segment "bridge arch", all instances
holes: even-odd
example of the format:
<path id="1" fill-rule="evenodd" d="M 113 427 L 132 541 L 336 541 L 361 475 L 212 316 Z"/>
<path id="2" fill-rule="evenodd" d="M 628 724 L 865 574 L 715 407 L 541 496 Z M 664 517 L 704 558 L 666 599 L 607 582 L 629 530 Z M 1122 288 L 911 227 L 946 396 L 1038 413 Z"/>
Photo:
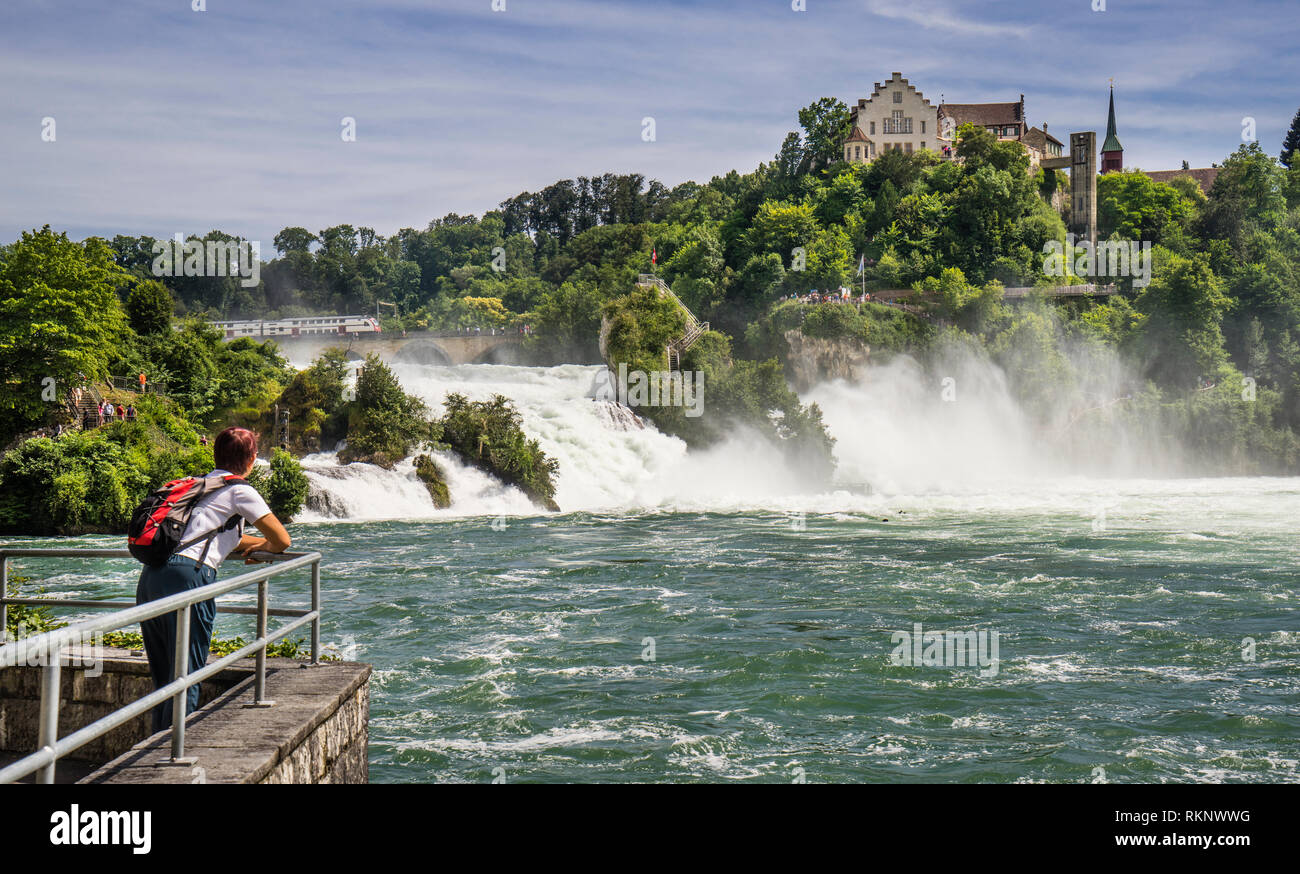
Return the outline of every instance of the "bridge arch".
<path id="1" fill-rule="evenodd" d="M 393 354 L 392 361 L 396 363 L 443 366 L 453 364 L 452 358 L 444 347 L 438 343 L 431 340 L 423 339 L 401 344 Z"/>
<path id="2" fill-rule="evenodd" d="M 502 342 L 484 350 L 473 359 L 472 363 L 479 364 L 518 364 L 521 360 L 521 348 L 519 344 L 514 342 Z"/>

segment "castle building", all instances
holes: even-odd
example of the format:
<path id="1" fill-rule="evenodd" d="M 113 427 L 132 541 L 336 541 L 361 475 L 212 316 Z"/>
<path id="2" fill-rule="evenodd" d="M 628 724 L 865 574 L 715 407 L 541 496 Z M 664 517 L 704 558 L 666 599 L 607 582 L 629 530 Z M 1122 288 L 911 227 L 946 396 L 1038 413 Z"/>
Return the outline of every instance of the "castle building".
<path id="1" fill-rule="evenodd" d="M 970 104 L 941 103 L 938 109 L 940 132 L 940 149 L 945 158 L 952 158 L 955 153 L 957 132 L 963 124 L 970 124 L 985 128 L 1000 141 L 1018 141 L 1025 147 L 1030 159 L 1030 172 L 1035 172 L 1043 159 L 1061 157 L 1064 152 L 1064 144 L 1048 133 L 1046 124 L 1041 128 L 1028 126 L 1024 95 L 1020 94 L 1019 101 Z"/>
<path id="2" fill-rule="evenodd" d="M 966 104 L 941 103 L 938 109 L 941 141 L 950 151 L 954 148 L 957 131 L 965 123 L 988 129 L 999 141 L 1020 140 L 1026 131 L 1025 122 L 1024 99 L 1023 93 L 1017 102 Z"/>
<path id="3" fill-rule="evenodd" d="M 1064 152 L 1064 144 L 1048 133 L 1046 122 L 1042 128 L 1032 127 L 1019 139 L 1025 146 L 1030 156 L 1031 172 L 1035 172 L 1044 159 L 1062 157 Z"/>
<path id="4" fill-rule="evenodd" d="M 1109 111 L 1106 138 L 1102 146 L 1101 153 L 1102 163 L 1101 170 L 1103 174 L 1111 172 L 1120 172 L 1123 168 L 1123 149 L 1117 137 L 1116 119 L 1114 103 L 1113 84 L 1110 89 Z"/>
<path id="5" fill-rule="evenodd" d="M 1049 134 L 1045 122 L 1041 128 L 1029 126 L 1026 118 L 1024 94 L 1017 101 L 998 103 L 959 104 L 942 102 L 936 107 L 897 71 L 885 83 L 875 83 L 871 97 L 859 100 L 850 110 L 851 124 L 850 133 L 843 143 L 843 161 L 851 163 L 870 163 L 886 150 L 893 149 L 909 153 L 927 148 L 948 160 L 955 159 L 956 133 L 963 124 L 970 123 L 989 131 L 1000 141 L 1016 141 L 1024 146 L 1030 158 L 1030 173 L 1035 172 L 1043 160 L 1062 158 L 1065 145 Z"/>
<path id="6" fill-rule="evenodd" d="M 869 163 L 889 149 L 910 153 L 925 149 L 939 151 L 937 109 L 898 72 L 893 72 L 890 79 L 883 83 L 875 83 L 871 97 L 859 100 L 851 110 L 851 131 L 843 145 L 845 162 Z"/>

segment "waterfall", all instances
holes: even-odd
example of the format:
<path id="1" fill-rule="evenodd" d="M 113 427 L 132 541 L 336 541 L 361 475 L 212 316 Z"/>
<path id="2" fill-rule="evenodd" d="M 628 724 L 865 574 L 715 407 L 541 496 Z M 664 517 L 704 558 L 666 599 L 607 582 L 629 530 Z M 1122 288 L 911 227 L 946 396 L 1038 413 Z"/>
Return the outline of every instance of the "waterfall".
<path id="1" fill-rule="evenodd" d="M 477 402 L 499 393 L 513 400 L 522 417 L 522 426 L 558 464 L 556 501 L 563 511 L 673 510 L 726 511 L 733 509 L 803 507 L 810 500 L 796 475 L 786 470 L 780 452 L 756 436 L 740 432 L 718 447 L 688 453 L 683 441 L 664 434 L 629 409 L 594 396 L 599 366 L 430 365 L 398 362 L 390 365 L 406 390 L 426 401 L 435 413 L 448 392 L 458 392 Z M 312 485 L 308 508 L 300 518 L 304 521 L 335 519 L 402 519 L 489 515 L 529 515 L 541 512 L 524 495 L 445 452 L 432 453 L 446 474 L 453 505 L 444 511 L 435 508 L 408 458 L 390 471 L 362 463 L 339 465 L 334 452 L 311 454 L 302 463 Z"/>

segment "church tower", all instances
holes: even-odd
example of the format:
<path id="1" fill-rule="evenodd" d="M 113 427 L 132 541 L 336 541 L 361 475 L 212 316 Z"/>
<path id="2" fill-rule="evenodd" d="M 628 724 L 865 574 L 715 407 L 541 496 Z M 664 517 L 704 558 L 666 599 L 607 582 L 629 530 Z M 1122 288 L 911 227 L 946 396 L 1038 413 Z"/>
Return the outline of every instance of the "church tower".
<path id="1" fill-rule="evenodd" d="M 1123 171 L 1123 149 L 1117 137 L 1115 110 L 1112 84 L 1110 90 L 1109 113 L 1106 137 L 1101 150 L 1102 165 L 1100 170 L 1103 174 L 1114 171 Z"/>

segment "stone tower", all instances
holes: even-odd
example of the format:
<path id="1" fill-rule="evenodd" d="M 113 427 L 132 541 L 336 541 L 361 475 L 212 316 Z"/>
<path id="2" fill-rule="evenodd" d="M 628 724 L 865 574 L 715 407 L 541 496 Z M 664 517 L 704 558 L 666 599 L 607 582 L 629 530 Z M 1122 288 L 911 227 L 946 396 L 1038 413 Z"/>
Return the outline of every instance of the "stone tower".
<path id="1" fill-rule="evenodd" d="M 1074 132 L 1070 135 L 1071 143 L 1070 167 L 1072 203 L 1071 218 L 1071 230 L 1080 237 L 1096 243 L 1097 237 L 1096 184 L 1096 131 Z"/>

